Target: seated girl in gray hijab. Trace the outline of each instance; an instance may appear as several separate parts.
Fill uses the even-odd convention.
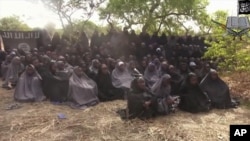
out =
[[[24,69],[24,67],[19,57],[14,57],[12,60],[10,65],[7,71],[4,84],[3,85],[4,89],[5,88],[11,89],[13,85],[14,86],[15,86],[18,80],[18,78],[20,74]]]
[[[99,66],[100,68],[100,64],[99,60],[95,59],[93,59],[89,68],[88,69],[89,73],[89,77],[94,80],[96,79],[98,72]]]
[[[158,70],[157,70],[155,65],[153,63],[149,63],[149,64],[144,73],[144,77],[146,81],[147,86],[150,88],[159,80],[159,75]]]
[[[98,94],[98,89],[96,83],[92,80],[83,72],[82,68],[77,66],[78,67],[75,67],[72,75],[70,78],[69,83],[68,100],[71,107],[74,108],[85,109],[90,106],[93,106],[99,103]]]
[[[128,88],[129,90],[130,86],[130,85],[133,79],[132,75],[131,75],[126,67],[124,62],[120,61],[120,63],[119,61],[116,67],[112,72],[112,83],[115,88]]]
[[[42,92],[41,78],[40,76],[35,69],[36,68],[32,65],[28,65],[26,68],[26,69],[22,74],[19,79],[14,93],[14,99],[21,102],[26,102],[41,101],[45,99],[45,97],[43,91]]]
[[[157,100],[158,106],[158,113],[163,115],[167,115],[168,114],[172,111],[174,110],[174,109],[177,105],[178,104],[170,94],[171,92],[171,76],[167,74],[165,74],[153,85],[151,89],[153,94],[155,95]]]

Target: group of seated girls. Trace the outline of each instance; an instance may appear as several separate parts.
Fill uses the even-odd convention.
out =
[[[213,108],[229,108],[237,106],[231,99],[228,86],[218,75],[217,71],[212,69],[206,73],[203,77],[194,71],[190,71],[182,76],[183,64],[180,64],[180,70],[176,69],[173,65],[169,65],[166,60],[161,62],[157,59],[151,62],[144,69],[138,68],[132,60],[128,63],[118,60],[114,63],[100,63],[99,59],[94,59],[89,66],[83,63],[72,67],[63,56],[60,56],[53,62],[53,56],[42,55],[37,58],[30,59],[26,56],[25,61],[21,57],[13,56],[14,59],[6,58],[10,63],[4,75],[5,84],[2,86],[7,87],[15,85],[14,99],[21,102],[27,102],[42,101],[46,99],[56,103],[67,103],[71,108],[84,109],[96,105],[101,101],[107,101],[119,99],[123,100],[127,100],[126,118],[140,118],[145,119],[161,115],[166,115],[172,112],[178,106],[181,110],[193,113],[202,112],[206,112]],[[26,66],[23,62],[29,62]],[[204,64],[204,68],[208,67]],[[24,64],[26,67],[24,70]]]

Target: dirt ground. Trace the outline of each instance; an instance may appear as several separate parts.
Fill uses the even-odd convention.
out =
[[[194,114],[178,111],[175,114],[146,121],[135,120],[131,121],[123,121],[116,113],[117,110],[126,106],[125,101],[117,101],[102,103],[96,106],[83,111],[81,110],[74,110],[66,106],[53,105],[49,102],[21,104],[22,108],[13,110],[5,110],[4,108],[11,103],[13,103],[13,90],[8,91],[0,88],[0,141],[137,141],[141,140],[142,141],[229,141],[229,124],[250,124],[250,111],[247,107],[243,105],[236,109],[220,110],[213,110],[208,113]],[[236,74],[224,77],[224,78],[231,87],[233,95],[239,97],[245,101],[249,100],[250,77],[246,74]],[[66,114],[67,119],[58,119],[57,114],[62,113]]]

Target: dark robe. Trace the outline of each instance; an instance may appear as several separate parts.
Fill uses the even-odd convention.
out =
[[[187,78],[187,79],[182,85],[180,89],[180,96],[181,100],[179,106],[180,109],[184,111],[190,112],[192,113],[205,112],[209,111],[210,107],[210,101],[206,94],[203,92],[199,85],[192,86],[189,82],[189,79],[191,78]]]
[[[51,100],[49,101],[56,102],[65,102],[67,100],[67,96],[69,84],[69,79],[64,79],[54,75],[53,74],[49,69],[43,66],[37,69],[42,78],[42,83],[43,91],[47,98]]]
[[[98,74],[96,78],[96,82],[98,87],[99,93],[98,92],[99,96],[98,94],[100,100],[102,101],[106,101],[119,99],[123,99],[124,97],[124,91],[120,88],[115,88],[112,84],[111,75],[110,73],[106,74],[102,74],[101,72],[98,72]]]
[[[128,107],[128,118],[132,119],[134,118],[147,119],[155,116],[155,115],[157,111],[157,104],[156,99],[152,96],[151,92],[138,89],[138,87],[136,86],[135,87],[132,85],[135,85],[136,81],[134,80],[131,84],[132,89],[128,94],[127,109]],[[146,108],[143,106],[145,102],[146,101],[151,101],[151,105],[147,108]]]
[[[177,95],[180,87],[183,81],[183,77],[177,72],[170,72],[169,74],[171,77],[171,94],[173,95]]]
[[[222,80],[219,77],[215,80],[212,79],[210,73],[208,73],[201,82],[200,85],[201,89],[205,92],[206,92],[211,101],[212,107],[217,108],[231,108],[233,106],[231,100],[229,89],[228,85]]]

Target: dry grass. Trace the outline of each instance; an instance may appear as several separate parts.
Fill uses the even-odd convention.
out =
[[[21,104],[23,108],[9,111],[4,110],[5,106],[13,102],[13,91],[9,91],[0,89],[0,140],[3,141],[120,141],[136,141],[140,140],[145,141],[215,141],[225,141],[229,140],[229,124],[250,124],[250,111],[242,107],[237,109],[221,110],[214,110],[208,113],[198,114],[192,114],[179,111],[176,113],[169,116],[156,118],[146,122],[138,120],[128,121],[123,121],[116,113],[117,110],[126,106],[125,101],[117,101],[102,103],[96,106],[83,111],[81,110],[74,110],[66,106],[57,106],[53,105],[48,102],[36,103],[31,103]],[[58,113],[64,113],[67,117],[67,119],[60,120],[56,117]],[[233,84],[229,85],[233,87],[239,87],[239,85]],[[249,91],[245,93],[249,95]]]

